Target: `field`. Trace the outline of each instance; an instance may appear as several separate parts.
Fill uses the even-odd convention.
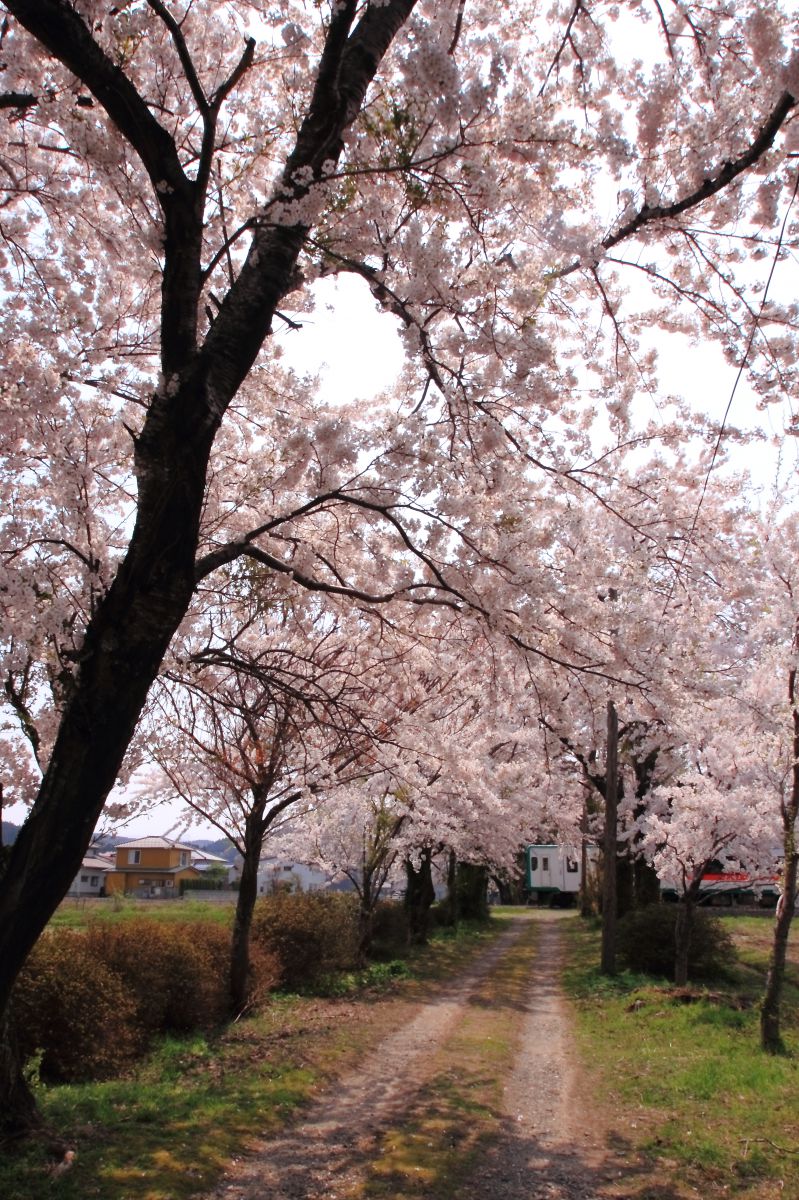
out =
[[[787,1053],[782,1056],[765,1055],[758,1049],[759,1005],[773,926],[769,917],[721,917],[732,934],[740,958],[723,977],[680,993],[661,983],[624,973],[611,982],[602,978],[591,964],[597,961],[598,932],[577,921],[571,924],[572,963],[567,982],[576,1005],[578,1038],[603,1106],[613,1114],[619,1148],[662,1181],[662,1190],[630,1190],[629,1195],[654,1198],[696,1193],[759,1200],[799,1196],[799,1142],[795,1103],[799,1092],[799,948],[795,941],[789,949],[789,984],[785,998],[783,1026]]]

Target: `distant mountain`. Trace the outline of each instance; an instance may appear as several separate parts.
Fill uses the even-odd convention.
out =
[[[232,863],[240,853],[232,842],[227,837],[214,840],[206,839],[182,839],[183,844],[197,848],[224,858]]]
[[[10,845],[14,843],[21,827],[10,821],[2,820],[2,845]]]

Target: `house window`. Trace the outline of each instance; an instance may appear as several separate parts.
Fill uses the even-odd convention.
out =
[[[99,881],[97,876],[91,876],[89,882],[90,882],[90,886],[94,887],[98,886]]]
[[[172,879],[167,879],[165,882],[165,886],[169,888],[173,887],[174,883]]]
[[[566,858],[566,868],[567,872],[572,873],[576,873],[578,870],[578,864],[576,860],[571,858]]]
[[[180,866],[187,866],[189,861],[189,852],[185,851],[180,851]]]
[[[86,883],[88,880],[88,876],[84,874],[82,874],[80,878],[81,882],[82,883]]]
[[[140,850],[128,850],[128,861],[129,865],[134,865],[140,863]]]
[[[543,857],[542,862],[542,871],[549,871],[549,857]]]
[[[536,871],[538,868],[538,856],[531,856],[530,865],[531,871]]]

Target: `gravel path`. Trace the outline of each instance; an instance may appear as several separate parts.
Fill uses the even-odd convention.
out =
[[[432,1070],[432,1052],[455,1027],[470,996],[524,932],[530,919],[541,922],[539,949],[531,969],[530,986],[516,1068],[507,1081],[504,1094],[505,1124],[502,1134],[487,1154],[482,1155],[477,1171],[462,1195],[464,1200],[588,1200],[598,1195],[602,1157],[599,1134],[587,1132],[576,1098],[576,1080],[563,1001],[559,988],[560,936],[558,912],[536,912],[515,918],[510,927],[475,963],[420,1010],[413,1020],[387,1039],[354,1072],[313,1104],[301,1120],[279,1137],[264,1142],[234,1166],[230,1174],[205,1200],[336,1200],[352,1193],[373,1153],[382,1129],[400,1121],[410,1101],[421,1091]]]
[[[593,1200],[605,1178],[603,1125],[600,1113],[589,1111],[590,1100],[581,1089],[559,980],[562,958],[559,912],[546,910],[536,914],[541,924],[539,944],[531,980],[516,1066],[504,1088],[505,1127],[499,1139],[482,1159],[462,1200],[475,1200],[488,1196],[501,1200]]]

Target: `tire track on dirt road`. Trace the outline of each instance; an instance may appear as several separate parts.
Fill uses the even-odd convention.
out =
[[[561,911],[547,910],[536,913],[540,933],[515,1066],[506,1080],[503,1097],[504,1119],[501,1135],[487,1149],[458,1200],[483,1200],[487,1195],[497,1200],[599,1200],[604,1185],[610,1182],[613,1172],[605,1152],[603,1119],[583,1090],[571,1041],[568,1010],[560,982],[563,960]]]
[[[220,1185],[207,1195],[206,1200],[333,1200],[353,1189],[382,1129],[400,1120],[413,1097],[421,1091],[432,1070],[434,1048],[446,1040],[471,996],[529,927],[529,917],[513,917],[511,925],[464,973],[447,984],[432,1001],[427,1001],[413,1019],[383,1041],[362,1063],[312,1104],[301,1120],[282,1134],[262,1142],[238,1162]]]

